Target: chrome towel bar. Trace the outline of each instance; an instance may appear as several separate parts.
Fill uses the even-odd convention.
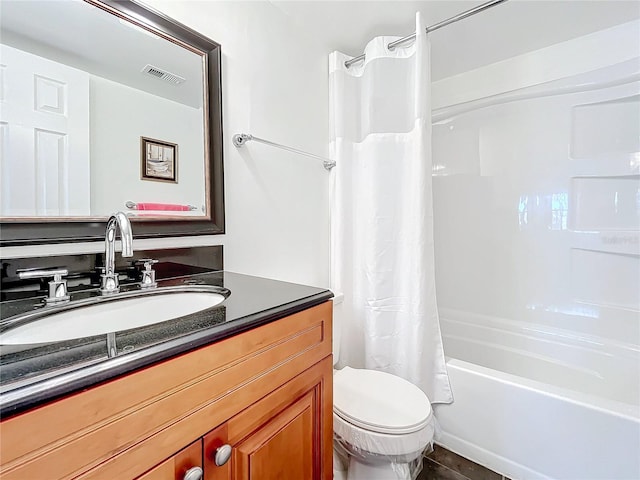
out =
[[[249,141],[255,141],[278,148],[302,155],[321,160],[325,169],[330,170],[336,165],[335,161],[313,154],[297,149],[273,142],[252,135],[250,134],[243,133],[239,134],[236,134],[232,137],[233,143],[237,148],[239,148]]]

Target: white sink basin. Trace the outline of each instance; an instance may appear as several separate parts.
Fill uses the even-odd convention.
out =
[[[198,286],[194,287],[169,287],[155,291],[117,294],[109,297],[99,297],[38,312],[20,316],[16,322],[17,326],[6,330],[0,333],[0,345],[17,345],[45,343],[81,338],[147,326],[202,311],[220,304],[227,298],[216,287]]]

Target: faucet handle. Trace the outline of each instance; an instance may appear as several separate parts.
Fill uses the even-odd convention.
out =
[[[60,281],[62,276],[68,275],[68,270],[64,268],[56,267],[51,268],[32,268],[18,269],[17,272],[20,279],[25,279],[42,278],[53,277],[56,281]]]
[[[143,258],[139,259],[135,259],[134,264],[139,266],[141,265],[145,267],[146,269],[151,268],[152,265],[159,263],[159,259],[146,258]]]
[[[53,278],[49,283],[49,293],[45,303],[50,304],[63,302],[71,300],[67,290],[67,281],[61,277],[68,275],[68,269],[55,267],[54,268],[44,269],[18,269],[17,271],[19,279],[49,278]]]
[[[135,260],[134,264],[137,266],[143,266],[145,270],[141,270],[141,282],[140,284],[141,288],[153,288],[157,286],[157,283],[155,279],[155,271],[152,266],[160,261],[156,259],[146,258]]]

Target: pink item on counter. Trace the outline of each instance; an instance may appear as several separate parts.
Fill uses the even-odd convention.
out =
[[[172,204],[143,202],[136,204],[136,210],[144,210],[167,211],[189,211],[193,210],[193,207],[189,205]]]

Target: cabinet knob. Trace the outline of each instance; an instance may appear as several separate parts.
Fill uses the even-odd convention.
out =
[[[232,452],[232,448],[229,444],[225,444],[216,449],[214,460],[217,466],[221,466],[225,464],[230,459]]]
[[[198,466],[194,466],[188,470],[187,471],[184,475],[183,480],[202,480],[203,473],[203,469],[202,468]]]

